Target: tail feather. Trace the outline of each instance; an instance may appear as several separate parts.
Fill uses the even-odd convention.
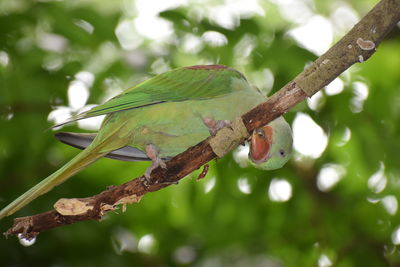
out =
[[[96,137],[96,134],[79,133],[63,132],[55,133],[55,137],[62,142],[66,144],[83,150],[90,145]],[[145,152],[137,148],[130,146],[124,146],[115,150],[111,150],[105,157],[117,160],[126,161],[149,161],[149,158]],[[163,160],[167,160],[170,158],[163,158]]]
[[[13,214],[22,208],[41,195],[46,193],[72,176],[107,153],[98,152],[95,148],[88,147],[66,164],[54,173],[49,176],[43,180],[26,192],[0,211],[0,219]]]

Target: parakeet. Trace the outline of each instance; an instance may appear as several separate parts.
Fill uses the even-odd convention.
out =
[[[250,85],[244,76],[237,70],[221,65],[199,65],[187,67],[181,67],[156,76],[126,90],[103,104],[72,117],[63,124],[100,115],[106,115],[97,134],[60,133],[55,136],[62,141],[84,150],[54,173],[43,180],[6,207],[0,211],[0,219],[14,213],[39,196],[47,192],[101,157],[108,157],[121,160],[136,161],[153,160],[153,165],[146,173],[147,176],[155,166],[165,167],[164,161],[169,159],[202,141],[223,126],[228,125],[230,121],[259,104],[265,101],[266,97],[254,86]],[[289,126],[282,117],[253,132],[250,148],[250,157],[254,165],[266,169],[279,168],[287,162],[290,156],[292,143]]]

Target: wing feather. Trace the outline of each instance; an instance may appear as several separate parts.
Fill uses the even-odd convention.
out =
[[[166,102],[175,102],[189,100],[202,100],[222,96],[233,92],[230,84],[233,78],[246,79],[241,73],[234,69],[221,65],[200,65],[196,66],[178,68],[156,76],[128,89],[104,103],[89,110],[72,117],[65,122],[55,126],[55,127],[78,120],[126,110],[133,109]]]

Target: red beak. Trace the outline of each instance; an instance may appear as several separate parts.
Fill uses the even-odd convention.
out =
[[[272,144],[273,130],[271,126],[266,125],[260,128],[254,130],[252,136],[251,135],[250,150],[250,159],[255,163],[262,163],[268,160],[269,156],[270,158],[269,152]]]

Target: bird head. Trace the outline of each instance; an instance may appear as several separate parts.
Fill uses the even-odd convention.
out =
[[[284,119],[283,117],[279,117],[268,124],[254,130],[251,136],[249,156],[251,164],[257,168],[265,170],[272,170],[280,168],[290,159],[292,152],[292,145],[293,141],[291,129],[288,123]]]

